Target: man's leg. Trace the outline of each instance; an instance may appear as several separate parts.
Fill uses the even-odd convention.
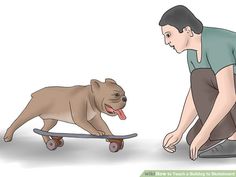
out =
[[[196,136],[200,131],[202,127],[202,124],[200,119],[198,119],[194,125],[190,130],[187,135],[187,138],[186,139],[188,144],[191,145],[192,142]],[[216,145],[222,141],[223,140],[214,140],[216,141],[208,139],[206,143],[200,148],[201,153],[202,152],[210,148],[215,145]]]
[[[217,145],[213,146],[208,150],[200,153],[199,156],[201,158],[229,158],[236,157],[236,133],[234,132],[229,138],[224,140],[224,142]],[[230,111],[230,114],[234,123],[235,126],[236,124],[236,104],[235,104]],[[234,74],[234,78],[236,84],[236,82],[236,77]],[[235,84],[235,89],[236,87],[236,85]]]
[[[236,126],[236,103],[231,110],[230,112]],[[236,140],[236,132],[234,132],[234,134],[230,137],[227,139],[232,140]],[[234,78],[235,80],[235,89],[236,87],[236,74]]]
[[[218,89],[216,78],[212,70],[210,69],[197,69],[192,72],[191,77],[191,88],[193,99],[199,118],[195,124],[189,132],[187,136],[187,140],[188,144],[190,144],[201,129],[203,125],[206,121],[212,109],[215,102],[217,96],[219,92]],[[230,111],[225,117],[216,127],[212,132],[210,136],[210,139],[202,146],[200,150],[205,150],[210,147],[231,136],[236,130],[235,123],[232,117]]]

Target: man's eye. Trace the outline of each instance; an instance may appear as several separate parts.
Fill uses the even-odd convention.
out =
[[[170,34],[166,34],[166,37],[169,38],[170,36]]]

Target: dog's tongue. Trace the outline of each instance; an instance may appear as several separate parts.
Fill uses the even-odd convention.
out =
[[[126,118],[126,117],[122,109],[118,109],[120,110],[114,110],[114,112],[118,115],[121,120],[125,120]]]

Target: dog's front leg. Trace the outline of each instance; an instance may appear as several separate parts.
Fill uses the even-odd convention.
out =
[[[100,115],[95,116],[93,119],[92,119],[89,121],[93,126],[94,127],[98,130],[102,131],[106,134],[104,135],[112,135],[112,133],[105,122]]]
[[[75,124],[77,125],[88,132],[93,135],[99,136],[104,135],[104,132],[100,130],[98,130],[94,127],[92,127],[94,126],[89,123],[91,122],[85,121],[81,121],[80,123],[80,121]]]
[[[73,101],[72,100],[69,104],[72,118],[75,124],[79,126],[81,128],[93,135],[100,136],[100,135],[104,135],[104,132],[97,130],[91,123],[87,121],[87,115],[86,106],[83,104],[78,104],[80,105],[80,109],[79,110],[77,104],[73,103]]]

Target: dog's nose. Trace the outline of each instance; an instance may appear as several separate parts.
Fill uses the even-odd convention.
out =
[[[127,97],[124,96],[122,99],[123,102],[127,102]]]

